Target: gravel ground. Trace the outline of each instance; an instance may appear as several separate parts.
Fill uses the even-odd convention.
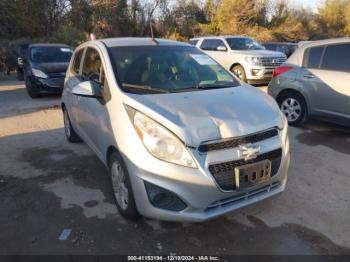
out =
[[[58,97],[45,97],[33,100],[26,93],[22,83],[11,79],[0,82],[0,232],[0,254],[188,254],[350,254],[350,134],[349,130],[338,126],[313,121],[306,124],[301,128],[290,128],[291,152],[291,163],[287,188],[285,192],[277,196],[211,221],[197,224],[172,223],[143,219],[135,223],[129,222],[120,217],[113,202],[107,171],[92,152],[84,143],[70,144],[64,138],[62,115],[58,106],[60,101]],[[67,239],[62,241],[58,239],[64,228],[73,230]]]

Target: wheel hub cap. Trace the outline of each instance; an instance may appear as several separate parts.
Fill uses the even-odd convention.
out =
[[[234,73],[241,81],[243,77],[243,76],[242,72],[238,69],[236,69],[235,68]]]
[[[293,98],[288,98],[282,102],[281,106],[281,110],[287,118],[289,122],[293,122],[297,120],[300,116],[301,114],[301,106],[298,100],[297,100]]]
[[[125,176],[124,172],[120,163],[116,162],[112,164],[112,184],[114,193],[116,200],[120,207],[124,210],[126,210],[128,206],[128,202],[129,198],[128,190],[125,183]]]

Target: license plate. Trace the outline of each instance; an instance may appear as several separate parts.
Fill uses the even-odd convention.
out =
[[[271,161],[269,160],[264,160],[257,163],[249,164],[241,166],[235,168],[235,178],[236,188],[239,189],[245,188],[251,186],[269,181],[271,177]]]

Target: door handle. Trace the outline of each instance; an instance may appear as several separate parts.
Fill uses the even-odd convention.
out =
[[[312,79],[316,77],[312,74],[304,74],[306,75],[303,75],[305,78]]]

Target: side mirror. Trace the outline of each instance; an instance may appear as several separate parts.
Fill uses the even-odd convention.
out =
[[[72,92],[75,95],[84,97],[97,98],[102,98],[102,95],[98,92],[94,91],[97,89],[95,87],[94,89],[94,84],[90,81],[84,81],[73,87]]]
[[[227,48],[224,46],[218,46],[217,49],[217,51],[227,51]]]

